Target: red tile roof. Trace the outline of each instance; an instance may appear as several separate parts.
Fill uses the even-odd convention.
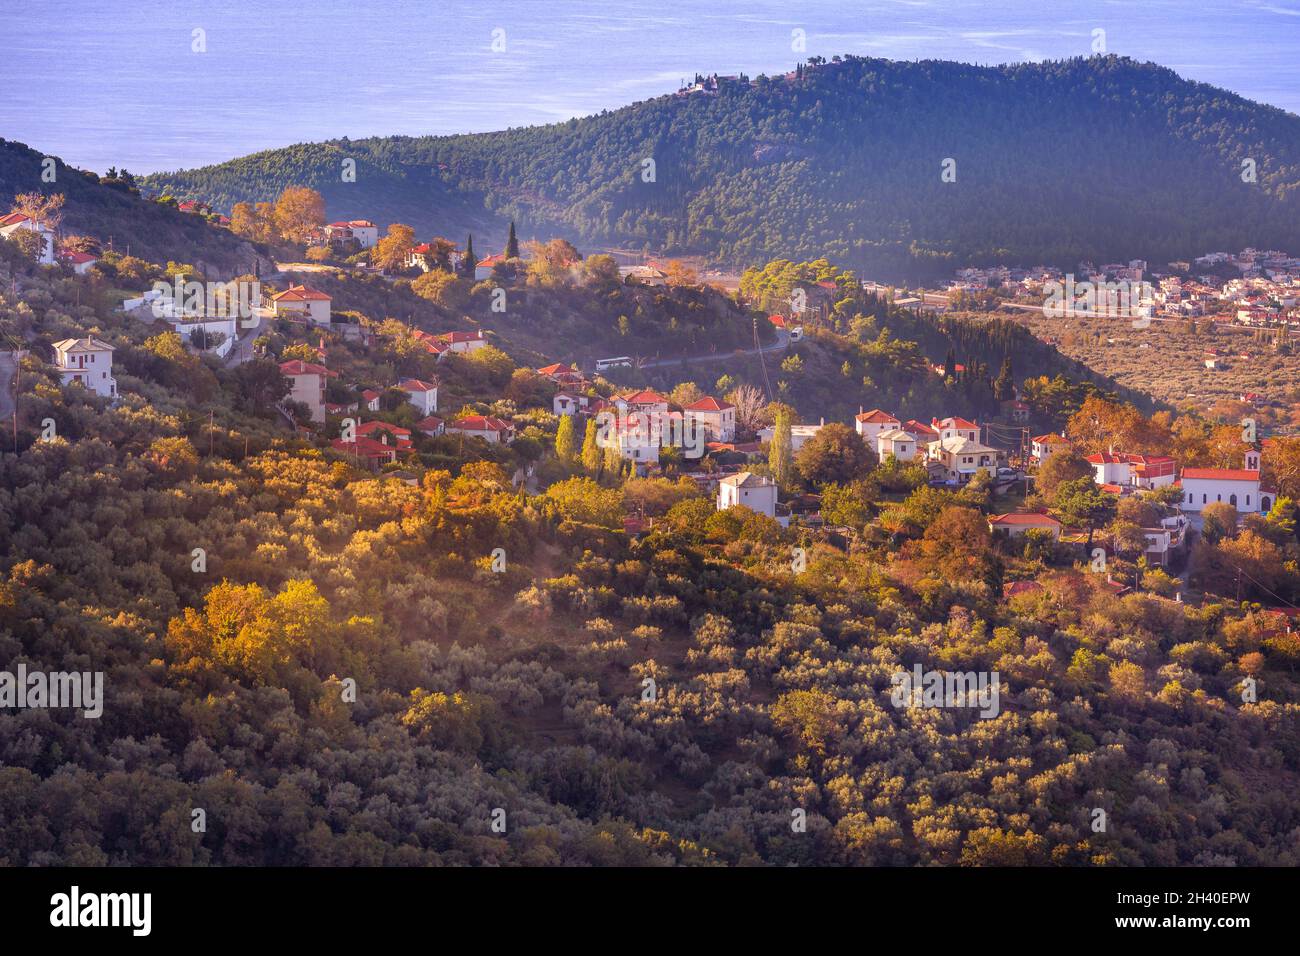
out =
[[[866,412],[860,413],[855,417],[858,422],[868,423],[882,424],[891,423],[900,424],[899,420],[891,414],[878,409],[873,409]]]
[[[327,376],[335,376],[339,374],[320,365],[306,362],[299,359],[294,359],[279,364],[280,371],[287,376],[294,376],[312,374]]]
[[[436,389],[438,385],[419,379],[405,379],[398,384],[398,388],[407,391],[428,391]]]
[[[440,334],[435,338],[451,343],[474,341],[482,340],[485,336],[481,330],[477,330],[473,332],[454,331]]]
[[[367,436],[376,431],[387,431],[396,437],[409,439],[411,435],[410,429],[381,421],[372,420],[357,426],[356,431],[359,435]]]
[[[623,401],[630,404],[668,404],[668,399],[662,395],[650,389],[644,389],[628,395],[618,397]]]
[[[1037,513],[1008,513],[1006,514],[989,516],[988,522],[992,525],[1044,527],[1060,527],[1061,523],[1049,515]]]
[[[290,288],[272,297],[274,301],[331,301],[331,297],[325,293],[304,285],[297,285]]]
[[[445,426],[450,429],[465,431],[506,431],[511,430],[513,426],[508,422],[492,416],[470,415],[456,420]]]
[[[347,442],[341,439],[336,439],[331,442],[332,447],[337,450],[368,459],[387,458],[395,458],[396,451],[394,447],[366,437],[358,437],[355,442]]]
[[[933,419],[931,425],[939,429],[961,429],[970,430],[979,428],[978,424],[959,417],[951,417],[940,420],[938,419]]]
[[[683,407],[686,410],[718,412],[737,407],[729,402],[717,399],[711,396],[707,396]]]
[[[1258,481],[1260,477],[1260,472],[1255,470],[1232,469],[1194,468],[1184,468],[1182,472],[1182,479],[1224,480],[1229,481]]]

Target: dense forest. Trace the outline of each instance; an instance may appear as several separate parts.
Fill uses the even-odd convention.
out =
[[[1179,77],[1168,69],[1109,55],[1087,59],[982,67],[941,61],[899,62],[851,57],[805,66],[797,76],[721,82],[717,94],[666,96],[599,115],[548,126],[448,137],[395,137],[296,145],[201,169],[149,176],[146,188],[228,207],[238,200],[268,200],[290,183],[314,186],[338,214],[409,223],[421,231],[453,235],[474,226],[493,242],[503,238],[507,219],[517,219],[522,235],[564,235],[589,247],[607,244],[748,266],[779,257],[813,259],[823,255],[873,274],[946,274],[956,266],[1000,260],[1074,267],[1081,258],[1110,261],[1139,257],[1155,262],[1248,245],[1295,249],[1300,198],[1300,117]],[[346,159],[356,161],[356,182],[344,182],[340,172]],[[1245,160],[1253,161],[1255,182],[1242,181]]]
[[[1300,441],[1271,453],[1284,494],[1270,515],[1217,523],[1196,554],[1197,579],[1184,583],[1134,557],[1132,530],[1168,507],[1157,498],[1111,503],[1073,455],[1044,475],[1031,502],[1113,545],[1112,574],[1096,575],[1071,547],[1033,533],[1014,543],[990,535],[985,516],[1008,507],[984,481],[957,490],[928,487],[916,469],[881,462],[841,423],[794,457],[751,466],[780,480],[784,497],[818,496],[832,530],[778,522],[744,508],[722,511],[667,458],[661,476],[637,479],[578,445],[536,373],[516,365],[510,340],[439,363],[413,347],[408,324],[431,316],[392,315],[368,280],[339,281],[338,307],[362,312],[378,335],[373,346],[276,322],[261,336],[259,356],[232,369],[186,349],[173,332],[111,310],[140,265],[110,253],[85,276],[25,262],[15,243],[0,242],[0,327],[32,348],[22,367],[16,447],[0,452],[0,657],[8,668],[104,672],[103,716],[50,708],[0,709],[0,864],[273,865],[785,865],[1297,865],[1300,642],[1257,602],[1300,599],[1294,496],[1300,494]],[[320,355],[349,384],[436,373],[445,384],[449,417],[465,408],[512,415],[522,431],[511,446],[418,435],[412,456],[376,474],[331,449],[322,430],[291,429],[271,405],[284,394],[275,359]],[[1238,454],[1239,428],[1161,412],[1152,417],[1058,377],[1021,388],[1070,398],[1067,431],[1081,453],[1111,442],[1211,465]],[[914,669],[1000,673],[997,713],[897,704],[896,675]],[[90,334],[115,345],[116,402],[61,385],[41,359],[59,338]],[[810,333],[860,345],[869,318],[837,292],[846,331],[828,323]],[[643,318],[664,325],[704,292],[665,291],[674,303]],[[900,368],[920,370],[920,345],[883,339]],[[789,404],[748,409],[787,427]],[[515,486],[511,473],[536,464],[539,487]],[[1240,601],[1226,596],[1239,566],[1251,576]],[[589,283],[538,297],[606,295]],[[410,411],[387,404],[370,418],[400,422]]]

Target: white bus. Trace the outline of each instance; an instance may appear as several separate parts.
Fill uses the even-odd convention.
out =
[[[623,367],[632,368],[633,362],[631,357],[624,356],[597,360],[595,368],[597,372],[602,372],[609,369]]]

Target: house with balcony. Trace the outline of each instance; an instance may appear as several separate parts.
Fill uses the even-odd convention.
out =
[[[117,384],[112,374],[114,347],[94,337],[64,339],[54,344],[54,364],[65,386],[75,382],[102,397],[114,398],[117,394]]]
[[[945,481],[965,484],[981,471],[995,479],[999,458],[999,451],[974,440],[959,436],[951,436],[932,443],[930,448],[931,458],[940,466]]]

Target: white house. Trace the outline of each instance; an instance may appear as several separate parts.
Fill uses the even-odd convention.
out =
[[[616,395],[613,399],[613,403],[619,413],[620,417],[625,417],[633,413],[647,413],[653,416],[660,417],[667,415],[669,404],[668,399],[659,393],[649,389],[644,389],[639,391],[623,395]]]
[[[418,379],[405,379],[398,383],[398,388],[407,393],[409,403],[413,405],[423,416],[427,416],[438,410],[438,384]]]
[[[1093,468],[1095,482],[1099,485],[1117,485],[1122,486],[1130,484],[1130,467],[1126,456],[1106,452],[1087,456],[1086,459]]]
[[[942,465],[945,479],[963,484],[971,480],[980,470],[987,473],[995,478],[998,461],[998,451],[975,440],[957,436],[951,436],[930,444],[930,457]]]
[[[65,249],[59,251],[57,255],[59,261],[71,267],[76,274],[83,275],[98,261],[98,257],[87,253]]]
[[[1106,452],[1087,456],[1086,460],[1093,466],[1096,484],[1149,489],[1154,489],[1171,485],[1175,482],[1177,466],[1176,460],[1168,456],[1152,456]]]
[[[617,442],[621,457],[639,464],[657,462],[661,453],[663,419],[644,413],[633,411],[629,417],[617,418],[614,422],[614,438]]]
[[[113,353],[115,347],[92,337],[75,339],[67,339],[54,343],[55,363],[65,385],[76,382],[103,397],[116,397],[116,382],[112,375]]]
[[[824,420],[816,425],[791,425],[791,449],[793,453],[797,453],[807,441],[813,437],[824,425]],[[758,438],[764,443],[770,443],[774,436],[775,430],[774,426],[767,426],[758,431]]]
[[[901,427],[901,421],[891,414],[878,409],[873,409],[866,412],[860,412],[855,418],[855,429],[869,447],[875,447],[877,436],[886,431],[896,430]]]
[[[916,459],[918,451],[917,441],[916,437],[897,428],[883,431],[876,435],[875,444],[878,457],[881,462],[891,456],[902,462],[911,462]]]
[[[489,344],[482,329],[471,332],[465,332],[457,331],[444,333],[434,337],[445,346],[446,351],[461,353],[473,352]]]
[[[951,438],[963,438],[975,443],[979,443],[979,424],[957,417],[950,417],[940,420],[932,420],[931,426],[939,433],[940,440]]]
[[[339,239],[356,238],[362,248],[372,248],[378,243],[378,228],[374,223],[367,220],[354,220],[331,223],[325,228],[331,239]]]
[[[494,254],[486,257],[476,263],[475,272],[475,281],[482,281],[491,277],[493,269],[497,265],[506,261],[504,254]]]
[[[734,439],[736,431],[736,406],[729,402],[707,396],[683,407],[683,413],[688,421],[694,421],[697,428],[702,426],[710,441],[729,442]]]
[[[22,213],[14,212],[0,218],[0,236],[7,238],[12,238],[14,234],[20,230],[34,232],[41,236],[43,243],[37,260],[42,264],[48,265],[55,263],[55,233],[43,223],[39,223]]]
[[[766,476],[759,476],[746,471],[720,479],[718,486],[717,510],[743,505],[756,512],[775,518],[778,489],[774,480]]]
[[[553,397],[553,410],[556,415],[572,415],[586,409],[589,401],[587,396],[567,391],[560,391]]]
[[[1044,531],[1049,533],[1054,540],[1059,540],[1062,526],[1061,522],[1048,515],[1034,512],[1019,512],[990,516],[987,521],[990,532],[1004,531],[1009,537],[1019,537],[1030,531]]]
[[[429,416],[416,423],[415,428],[427,436],[434,437],[444,434],[445,426],[444,420],[436,416]]]
[[[1071,443],[1064,436],[1053,433],[1048,433],[1032,439],[1031,449],[1032,455],[1040,464],[1045,462],[1054,454],[1068,451],[1071,447]]]
[[[290,379],[291,385],[290,400],[302,403],[308,407],[311,422],[325,422],[325,402],[326,382],[329,377],[338,375],[323,366],[295,359],[281,363],[279,367],[282,375]]]
[[[492,416],[470,415],[446,424],[444,429],[446,434],[457,434],[469,437],[480,437],[490,443],[508,443],[513,437],[514,431],[513,424]]]
[[[1259,453],[1253,450],[1247,453],[1246,464],[1256,467],[1240,469],[1183,468],[1180,485],[1183,491],[1182,510],[1186,512],[1199,512],[1209,505],[1218,502],[1225,502],[1235,507],[1239,514],[1261,512],[1271,509],[1273,502],[1270,495],[1261,495],[1260,484]]]
[[[278,317],[291,316],[304,319],[313,325],[329,327],[330,323],[330,313],[331,297],[325,293],[304,285],[296,285],[272,297],[272,314]]]

